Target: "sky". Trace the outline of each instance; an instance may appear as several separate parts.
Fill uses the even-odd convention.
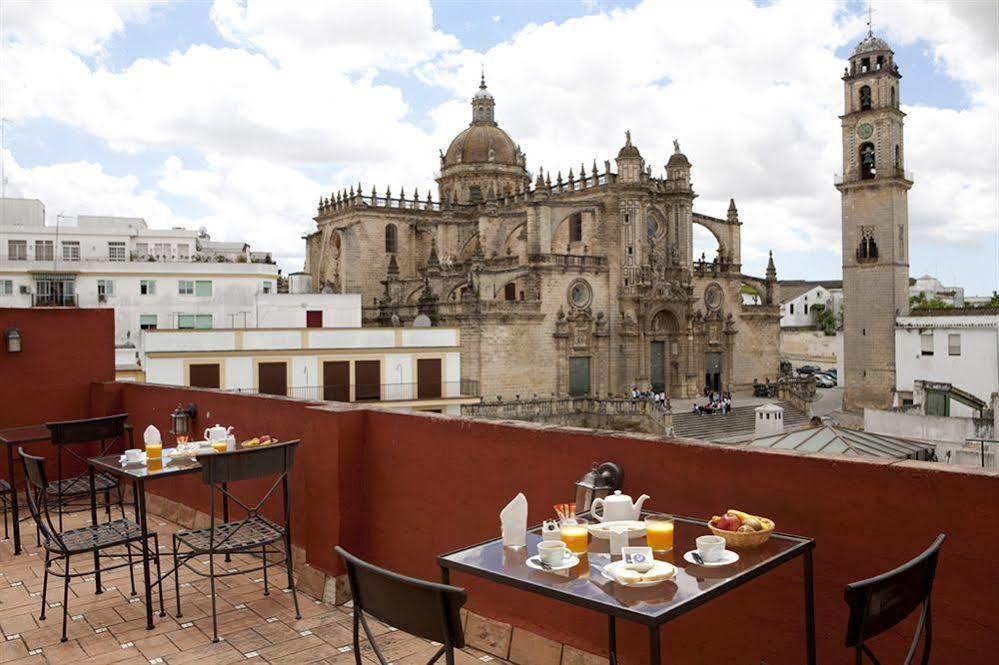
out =
[[[470,100],[483,69],[497,105],[496,120],[526,151],[529,169],[557,172],[614,159],[628,129],[654,174],[661,175],[676,138],[691,162],[697,212],[722,218],[732,197],[741,213],[744,273],[762,274],[771,249],[781,278],[836,279],[841,275],[840,198],[832,183],[841,169],[842,71],[849,53],[867,31],[867,3],[814,0],[685,2],[535,1],[502,2],[216,0],[142,3],[105,0],[0,0],[0,115],[3,119],[3,188],[6,195],[42,199],[51,225],[58,215],[98,214],[144,217],[152,227],[205,227],[215,240],[247,240],[257,250],[272,251],[285,271],[300,270],[319,198],[351,184],[425,194],[432,187],[439,153],[470,120]],[[892,44],[902,73],[900,98],[905,117],[906,166],[916,182],[909,194],[911,275],[931,274],[981,296],[999,287],[999,4],[991,0],[952,2],[910,0],[872,3],[873,30]],[[714,252],[707,231],[695,235],[696,252]]]

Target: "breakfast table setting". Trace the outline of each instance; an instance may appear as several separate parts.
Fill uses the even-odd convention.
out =
[[[500,536],[440,555],[437,559],[443,583],[449,583],[453,571],[607,615],[607,649],[611,665],[618,663],[617,620],[635,622],[647,628],[650,665],[662,663],[661,626],[799,557],[802,561],[805,663],[815,664],[815,630],[812,558],[815,540],[777,531],[775,520],[733,507],[704,519],[653,511],[654,499],[644,494],[635,499],[618,489],[595,498],[553,505],[553,517],[528,528],[528,499],[521,492],[500,511]]]

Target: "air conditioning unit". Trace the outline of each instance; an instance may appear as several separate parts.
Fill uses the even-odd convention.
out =
[[[20,285],[19,288],[19,293],[23,295],[30,295],[31,293],[30,287],[27,285]]]

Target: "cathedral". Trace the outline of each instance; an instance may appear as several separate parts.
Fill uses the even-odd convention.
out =
[[[421,313],[433,324],[460,328],[462,378],[488,400],[560,395],[625,395],[634,387],[663,391],[675,398],[700,396],[706,390],[738,390],[777,376],[779,363],[779,296],[773,257],[763,278],[742,274],[739,214],[733,200],[723,218],[695,212],[691,163],[676,142],[663,170],[655,174],[628,132],[612,166],[610,160],[557,172],[529,173],[525,152],[496,122],[494,98],[483,80],[471,101],[471,122],[440,155],[437,194],[352,187],[319,201],[316,231],[307,236],[306,269],[318,291],[362,294],[365,325],[408,326]],[[693,256],[693,227],[696,223],[711,232],[718,242],[717,256]]]

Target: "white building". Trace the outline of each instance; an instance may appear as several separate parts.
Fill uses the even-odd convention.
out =
[[[971,417],[979,414],[965,402],[990,404],[992,393],[999,392],[999,310],[992,308],[915,310],[908,316],[898,317],[895,330],[896,366],[896,406],[919,404],[926,415]]]
[[[458,328],[360,328],[360,295],[327,295],[323,312],[334,312],[333,319],[353,322],[342,327],[311,328],[300,326],[221,330],[143,331],[142,362],[147,382],[283,395],[305,399],[377,403],[396,408],[409,408],[459,414],[461,404],[479,403],[476,388],[461,380],[460,341]],[[301,309],[276,307],[267,314],[275,321]],[[296,295],[282,295],[275,298],[297,299]]]
[[[820,308],[831,309],[839,320],[842,310],[842,281],[825,281],[785,280],[780,282],[781,318],[780,324],[782,328],[793,328],[814,327],[817,312],[815,306],[820,304]]]
[[[924,276],[910,280],[909,297],[918,297],[921,293],[928,300],[935,298],[942,300],[948,307],[963,307],[965,304],[964,287],[944,286],[939,279],[929,275]]]
[[[138,343],[140,330],[161,329],[201,329],[257,326],[257,295],[276,294],[279,271],[268,253],[251,252],[247,244],[213,242],[204,230],[170,229],[150,229],[142,218],[78,216],[75,225],[45,225],[45,206],[38,200],[3,199],[0,214],[0,307],[74,306],[115,308],[116,343],[120,348],[119,367],[124,373],[135,369],[135,352],[128,350]]]

